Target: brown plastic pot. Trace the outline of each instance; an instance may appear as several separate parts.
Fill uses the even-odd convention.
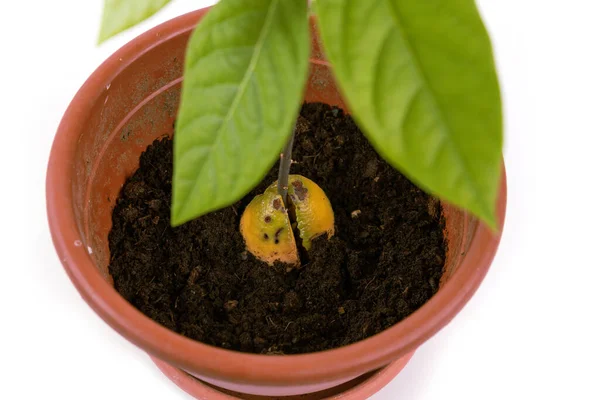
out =
[[[216,387],[241,393],[284,396],[321,391],[358,379],[356,385],[384,386],[385,378],[372,383],[374,371],[386,366],[403,366],[416,348],[446,325],[461,309],[481,283],[497,250],[504,221],[506,201],[506,178],[503,172],[497,203],[497,212],[500,229],[495,235],[476,219],[448,204],[442,204],[447,223],[448,253],[441,288],[433,298],[406,319],[383,332],[360,342],[330,351],[300,355],[274,356],[245,354],[209,346],[182,336],[158,324],[138,311],[117,293],[108,272],[109,254],[107,237],[111,226],[111,212],[124,180],[137,169],[140,153],[156,138],[171,132],[178,105],[184,55],[189,35],[207,8],[171,20],[141,35],[116,52],[93,73],[74,97],[59,126],[51,152],[47,174],[47,212],[54,245],[68,275],[86,302],[115,330],[158,360],[163,370],[171,368],[171,378],[181,383],[184,376],[172,372],[184,371]],[[345,107],[314,32],[310,77],[307,83],[305,101],[318,101]],[[193,392],[204,397],[208,392]]]

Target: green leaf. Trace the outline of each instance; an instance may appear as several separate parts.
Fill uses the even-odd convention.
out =
[[[231,204],[245,195],[262,180],[278,156],[291,132],[301,104],[308,71],[309,45],[308,17],[306,0],[221,0],[203,19],[191,37],[187,51],[181,100],[174,139],[174,178],[173,185],[172,224],[177,225]]]
[[[324,47],[340,86],[354,117],[378,152],[392,165],[404,173],[423,189],[470,211],[495,228],[495,203],[501,170],[502,128],[501,98],[490,41],[473,0],[317,0],[316,7]]]
[[[104,0],[104,5],[100,32],[98,40],[99,44],[119,33],[136,25],[153,15],[172,0]]]

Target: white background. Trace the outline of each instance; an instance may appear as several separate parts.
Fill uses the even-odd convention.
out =
[[[503,88],[506,127],[505,144],[509,197],[506,226],[499,252],[483,285],[459,316],[420,349],[404,371],[373,399],[512,399],[548,398],[599,399],[600,315],[597,288],[600,278],[599,189],[600,41],[599,6],[595,0],[482,0],[478,1],[494,43]],[[160,14],[99,48],[95,45],[101,10],[101,0],[12,1],[0,1],[0,373],[0,399],[184,399],[188,397],[158,372],[147,356],[113,331],[83,302],[63,271],[52,246],[46,222],[44,191],[46,161],[56,128],[71,98],[90,73],[116,49],[153,25],[213,2],[197,0],[177,0]]]

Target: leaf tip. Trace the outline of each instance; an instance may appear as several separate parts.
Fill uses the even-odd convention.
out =
[[[488,210],[484,210],[478,214],[479,217],[492,232],[492,233],[497,234],[499,231],[499,227],[496,215],[492,207],[487,209]]]
[[[100,46],[101,45],[107,40],[108,40],[108,37],[101,34],[97,36],[96,42],[96,46]]]
[[[172,213],[171,216],[170,220],[170,224],[172,228],[175,228],[184,224],[184,223],[188,222],[188,219],[181,217],[181,215],[174,213]]]
[[[110,39],[118,33],[108,27],[106,23],[105,23],[103,18],[96,40],[96,45],[98,46]]]
[[[186,214],[187,213],[182,212],[182,207],[178,207],[176,202],[175,201],[172,205],[171,209],[170,222],[171,227],[175,228],[187,222],[192,219]]]

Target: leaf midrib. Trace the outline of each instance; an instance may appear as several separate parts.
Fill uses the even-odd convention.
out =
[[[267,12],[267,14],[252,56],[248,67],[237,90],[230,109],[221,123],[218,130],[214,136],[213,143],[209,144],[209,154],[200,169],[198,175],[202,175],[206,166],[213,158],[211,154],[213,150],[219,143],[224,130],[231,119],[242,97],[246,90],[249,81],[254,72],[263,48],[266,41],[266,37],[272,24],[274,15],[280,0],[272,0]],[[194,183],[192,187],[185,196],[183,213],[189,205],[189,198],[196,189],[200,179],[195,179]],[[218,185],[217,179],[214,185]]]
[[[448,143],[452,146],[453,152],[459,161],[459,165],[463,172],[469,185],[475,194],[475,197],[481,208],[481,212],[487,213],[487,208],[479,190],[476,185],[465,160],[462,154],[457,149],[457,145],[454,141],[452,136],[449,132],[449,124],[446,117],[442,112],[436,98],[433,94],[431,83],[425,74],[422,64],[417,56],[412,43],[403,28],[402,19],[398,14],[391,0],[386,0],[392,16],[396,21],[396,25],[399,32],[404,39],[408,49],[408,55],[416,66],[417,73],[423,82],[424,88],[432,104],[438,119],[442,123],[444,135]]]

